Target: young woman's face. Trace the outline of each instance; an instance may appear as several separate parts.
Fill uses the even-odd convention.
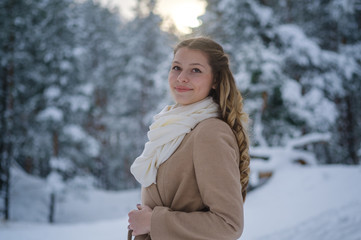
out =
[[[213,77],[212,70],[208,62],[208,58],[206,54],[199,50],[194,50],[184,47],[178,50],[175,55],[172,64],[171,69],[169,73],[168,79],[171,92],[173,97],[176,102],[180,104],[185,105],[191,104],[202,100],[208,96],[210,91],[213,86]]]

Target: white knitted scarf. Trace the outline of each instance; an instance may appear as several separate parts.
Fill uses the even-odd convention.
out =
[[[181,143],[185,135],[191,131],[199,122],[208,118],[217,117],[219,108],[217,104],[216,105],[210,96],[200,101],[189,105],[179,105],[179,104],[167,106],[158,114],[154,116],[154,121],[149,128],[148,134],[148,140],[141,155],[137,158],[135,160],[131,167],[131,172],[137,180],[143,187],[147,187],[156,182],[156,177],[159,166],[169,158]]]

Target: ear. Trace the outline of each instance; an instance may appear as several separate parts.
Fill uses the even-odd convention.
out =
[[[217,83],[216,85],[216,80],[214,78],[213,82],[212,89],[216,90],[216,89]]]

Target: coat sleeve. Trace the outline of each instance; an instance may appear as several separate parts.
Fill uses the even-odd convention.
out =
[[[195,173],[200,194],[204,204],[208,210],[196,212],[188,212],[173,211],[169,208],[161,206],[154,207],[151,223],[151,238],[156,240],[171,239],[177,240],[204,239],[210,240],[215,239],[226,239],[228,240],[240,238],[243,230],[243,203],[241,189],[239,167],[239,152],[234,134],[225,122],[220,123],[218,119],[216,126],[210,127],[201,126],[195,137],[193,149],[193,158]]]

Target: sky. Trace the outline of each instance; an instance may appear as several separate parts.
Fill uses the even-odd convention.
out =
[[[189,33],[190,31],[189,27],[197,27],[202,23],[196,18],[204,14],[206,5],[206,2],[203,0],[159,0],[156,9],[156,13],[163,17],[165,20],[163,27],[167,28],[169,26],[171,21],[173,21],[180,32],[185,33]],[[115,6],[119,7],[122,14],[126,19],[131,19],[133,15],[132,10],[135,7],[137,0],[97,0],[105,4],[110,4],[110,6]]]

